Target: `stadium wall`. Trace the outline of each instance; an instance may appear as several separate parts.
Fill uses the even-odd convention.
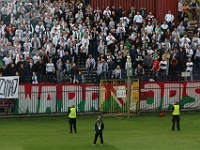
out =
[[[174,14],[175,18],[175,22],[177,21],[178,11],[178,0],[90,0],[90,4],[94,10],[95,9],[98,7],[100,8],[102,12],[104,11],[107,6],[111,6],[110,7],[114,5],[116,9],[118,9],[120,5],[125,12],[126,10],[126,16],[131,6],[134,6],[136,11],[140,11],[139,10],[141,7],[146,8],[147,12],[151,11],[160,24],[161,23],[164,21],[165,14],[169,11],[167,10],[171,10],[172,14]]]
[[[100,93],[99,86],[95,85],[73,84],[40,84],[36,85],[30,84],[19,85],[19,97],[16,101],[14,111],[15,114],[33,114],[48,113],[46,114],[55,113],[64,113],[68,112],[68,108],[73,104],[75,104],[77,108],[78,112],[91,112],[108,111],[113,112],[117,109],[122,109],[122,107],[126,107],[126,102],[124,103],[125,99],[117,98],[115,88],[107,85],[106,88],[111,87],[107,91],[103,93],[105,100],[103,101],[103,105],[100,102]],[[140,82],[139,95],[139,102],[135,101],[134,95],[130,101],[136,103],[134,110],[144,111],[155,110],[168,110],[171,108],[175,101],[180,101],[181,107],[184,109],[200,109],[200,82]],[[104,106],[102,109],[101,106]]]

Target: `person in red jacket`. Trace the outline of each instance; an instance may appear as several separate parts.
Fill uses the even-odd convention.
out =
[[[159,63],[158,58],[155,58],[155,62],[154,60],[152,70],[153,71],[153,75],[154,79],[157,79],[158,78],[158,74],[160,69],[160,61]]]

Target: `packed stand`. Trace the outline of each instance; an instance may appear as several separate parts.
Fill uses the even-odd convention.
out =
[[[131,63],[133,70],[133,76],[145,81],[154,80],[168,81],[167,80],[177,81],[181,75],[181,72],[188,72],[190,80],[193,80],[193,68],[199,72],[200,66],[200,33],[200,28],[196,25],[193,38],[189,38],[187,32],[189,25],[189,18],[186,10],[189,8],[193,15],[193,21],[197,16],[195,11],[198,7],[196,2],[192,0],[188,7],[183,7],[186,5],[179,2],[179,24],[174,23],[174,16],[170,10],[163,16],[165,20],[160,24],[153,15],[144,8],[136,11],[132,6],[129,11],[125,12],[122,7],[116,8],[107,6],[105,10],[101,11],[98,7],[94,9],[90,6],[88,0],[50,1],[26,0],[26,2],[19,0],[9,0],[9,2],[2,3],[1,12],[0,38],[1,56],[1,69],[0,71],[2,76],[20,76],[20,83],[58,83],[63,82],[80,83],[84,83],[84,77],[79,67],[85,67],[87,70],[86,82],[90,80],[94,83],[98,83],[102,79],[117,79],[126,78],[127,61],[127,56],[131,57]]]

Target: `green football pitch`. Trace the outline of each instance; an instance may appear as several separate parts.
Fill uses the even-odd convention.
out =
[[[200,112],[189,113],[185,112],[181,114],[181,131],[171,131],[171,115],[169,114],[164,118],[158,117],[158,114],[150,113],[152,114],[142,114],[128,118],[124,117],[114,117],[102,116],[105,125],[105,129],[103,134],[104,140],[104,144],[101,148],[99,138],[96,147],[92,146],[94,135],[94,126],[97,116],[77,116],[77,129],[78,133],[69,133],[69,127],[67,118],[65,116],[49,117],[36,117],[14,118],[0,118],[0,150],[100,150],[98,149],[105,150],[200,150]]]

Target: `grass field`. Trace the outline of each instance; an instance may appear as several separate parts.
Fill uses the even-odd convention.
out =
[[[104,136],[104,147],[99,147],[99,139],[96,147],[92,146],[94,135],[94,124],[96,120],[96,116],[89,117],[81,116],[77,118],[77,134],[73,133],[69,133],[69,126],[66,117],[62,116],[56,117],[42,117],[20,118],[0,118],[0,150],[100,150],[98,149],[105,150],[200,150],[200,112],[195,113],[182,113],[181,120],[181,131],[171,131],[171,115],[169,114],[164,118],[157,117],[157,114],[141,114],[128,119],[125,117],[102,117],[105,125]]]

